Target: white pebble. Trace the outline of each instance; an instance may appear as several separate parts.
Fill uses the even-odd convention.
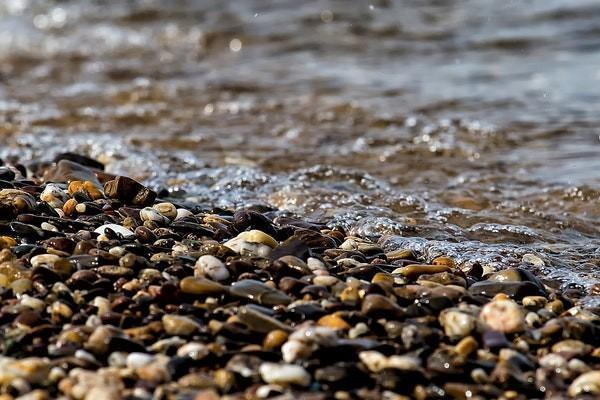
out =
[[[53,266],[60,258],[62,258],[57,255],[51,254],[42,254],[35,256],[30,259],[30,263],[32,267],[36,267],[42,265],[46,265]]]
[[[259,370],[261,376],[264,381],[268,383],[285,385],[294,384],[302,386],[309,386],[311,378],[307,371],[301,366],[289,364],[279,364],[266,362],[260,365]]]
[[[201,343],[196,342],[192,342],[184,345],[179,348],[176,354],[181,357],[189,357],[195,360],[201,359],[208,355],[210,351],[206,345]]]
[[[132,352],[127,356],[126,363],[127,367],[135,369],[142,367],[151,363],[155,360],[154,356],[150,354],[138,352]]]
[[[142,209],[139,213],[140,217],[143,221],[151,221],[155,222],[159,224],[164,224],[169,222],[168,218],[167,218],[161,214],[161,213],[150,207],[147,207]]]
[[[327,269],[325,265],[322,261],[318,259],[313,257],[308,257],[307,262],[308,268],[312,271],[320,270],[324,270],[326,271]]]
[[[224,245],[239,254],[244,255],[262,257],[266,257],[271,253],[272,249],[269,245],[254,242],[250,242],[238,237],[228,240]]]
[[[312,346],[306,343],[296,340],[288,340],[281,346],[282,357],[285,362],[294,362],[298,360],[305,359],[309,357],[312,354],[313,350]]]
[[[228,279],[230,276],[230,274],[226,267],[224,263],[216,257],[211,255],[202,255],[197,261],[195,265],[195,275],[200,276],[204,275],[216,281],[222,281]]]
[[[513,333],[523,331],[525,327],[525,316],[522,308],[517,303],[512,300],[506,299],[497,299],[486,304],[482,309],[480,314],[480,318],[485,325],[494,330],[495,330],[507,333]]]
[[[123,226],[116,224],[105,224],[96,229],[94,232],[103,235],[107,234],[106,233],[106,229],[109,228],[115,232],[120,234],[126,237],[134,236],[134,233],[130,230],[126,228]]]
[[[193,213],[190,211],[186,209],[178,208],[180,209],[177,209],[175,220],[181,219],[189,216],[193,216]]]
[[[46,222],[42,222],[41,225],[41,229],[51,231],[58,232],[58,228],[55,226],[51,224]]]

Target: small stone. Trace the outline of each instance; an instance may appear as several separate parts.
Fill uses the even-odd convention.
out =
[[[230,274],[224,263],[216,257],[211,255],[202,255],[197,261],[195,265],[195,276],[207,276],[213,280],[218,281],[223,281],[229,279]]]
[[[348,335],[349,339],[354,339],[359,337],[369,332],[369,328],[368,327],[365,323],[361,322],[357,324],[349,330]]]
[[[140,219],[143,221],[151,221],[161,225],[167,224],[170,220],[153,208],[149,207],[146,207],[139,211]]]
[[[331,315],[326,315],[320,318],[317,322],[318,325],[338,330],[347,330],[351,328],[349,324],[337,315],[333,314],[329,314]]]
[[[107,182],[104,186],[104,190],[107,197],[119,200],[126,204],[141,206],[148,206],[153,203],[157,195],[155,192],[136,181],[128,177],[120,176],[115,179]]]
[[[270,246],[263,244],[259,243],[255,243],[247,241],[239,237],[236,237],[224,243],[224,246],[230,249],[239,254],[248,256],[263,257],[268,257],[272,250]]]
[[[178,213],[178,211],[175,206],[171,203],[165,202],[162,203],[154,204],[153,209],[160,213],[162,215],[172,220],[173,220],[177,217]]]
[[[440,313],[439,320],[440,324],[444,329],[445,334],[452,338],[462,338],[469,335],[476,327],[476,318],[467,313],[454,308],[444,310]]]
[[[568,354],[574,356],[580,357],[586,355],[592,351],[592,346],[589,345],[579,340],[570,339],[566,339],[556,343],[551,348],[553,353],[561,353]]]
[[[361,312],[366,315],[376,318],[382,318],[393,319],[401,317],[404,315],[404,311],[394,302],[385,296],[377,294],[370,294],[365,297],[362,303]]]
[[[194,342],[190,342],[192,343],[187,343],[180,347],[177,351],[177,355],[180,357],[188,357],[197,360],[203,359],[205,357],[210,353],[208,346],[202,343]]]
[[[108,228],[119,234],[120,234],[124,237],[128,237],[135,236],[133,232],[123,226],[116,224],[105,224],[94,230],[94,232],[99,233],[97,234],[105,235],[106,233],[106,229]]]
[[[273,248],[277,247],[278,243],[274,238],[267,234],[259,230],[251,230],[240,233],[237,237],[238,238],[251,243],[258,243],[266,245]]]
[[[178,208],[177,211],[176,215],[175,220],[179,220],[188,217],[195,215],[190,211],[186,209]]]
[[[180,281],[180,288],[183,293],[193,294],[200,295],[219,295],[227,292],[226,287],[214,281],[205,278],[197,277],[186,277]]]
[[[266,362],[260,365],[259,370],[262,379],[266,382],[271,384],[309,386],[311,378],[307,371],[303,368],[301,366],[289,364],[279,364]]]
[[[230,293],[236,296],[246,298],[251,301],[258,302],[256,303],[270,306],[279,305],[286,305],[291,302],[291,298],[284,293],[265,284],[259,281],[247,279],[245,280],[238,281],[231,285]]]
[[[525,315],[522,308],[514,301],[507,299],[498,299],[485,304],[480,313],[480,318],[484,324],[493,330],[506,333],[513,333],[523,331],[525,327]]]
[[[525,296],[522,300],[522,305],[528,309],[537,310],[544,307],[548,302],[546,298],[542,296]]]
[[[200,326],[197,322],[192,319],[188,317],[176,315],[164,315],[162,318],[162,322],[166,333],[170,335],[176,336],[180,335],[184,336],[188,336],[192,334],[198,330]]]
[[[9,216],[16,216],[23,213],[27,213],[33,211],[35,208],[36,202],[34,197],[25,191],[14,189],[2,189],[0,192],[0,214],[5,218]]]
[[[51,224],[46,222],[42,222],[40,227],[44,230],[53,231],[53,232],[57,232],[59,231],[57,227]]]
[[[455,263],[453,259],[449,257],[445,256],[440,256],[432,260],[432,264],[435,265],[445,265],[451,268],[455,268]]]
[[[28,292],[31,292],[33,287],[31,279],[23,278],[21,279],[17,279],[12,282],[11,281],[10,287],[14,294],[17,295],[21,295]]]
[[[393,261],[405,259],[413,259],[414,257],[412,250],[408,249],[399,249],[387,253],[385,254],[388,261]]]
[[[275,350],[280,348],[286,341],[288,337],[288,333],[285,331],[280,329],[276,329],[269,332],[265,337],[263,343],[263,347],[267,350]]]
[[[49,168],[45,170],[43,178],[45,182],[68,183],[72,181],[90,181],[99,184],[98,180],[94,172],[89,168],[76,162],[65,159],[60,159],[54,167]]]
[[[328,287],[333,286],[337,283],[341,281],[340,280],[334,276],[328,275],[324,276],[315,276],[313,279],[313,284]]]
[[[62,258],[57,255],[51,254],[41,254],[31,258],[30,261],[32,268],[42,265],[54,266],[55,263],[61,259]]]
[[[47,184],[43,191],[40,195],[40,200],[44,201],[54,208],[61,208],[64,206],[64,202],[67,201],[68,197],[66,193],[60,188],[56,185],[52,184]]]
[[[327,271],[326,265],[323,262],[317,258],[312,257],[308,257],[307,262],[306,264],[311,271],[315,271],[320,270]]]
[[[388,361],[386,356],[379,352],[375,351],[363,351],[358,354],[360,361],[371,371],[377,373],[387,367]]]
[[[527,253],[522,256],[522,261],[525,263],[530,264],[536,267],[544,267],[545,265],[544,261],[541,258],[534,254],[528,253]]]
[[[298,340],[287,340],[281,347],[282,358],[286,362],[294,362],[298,360],[306,359],[312,354],[313,350],[313,346],[308,343]]]
[[[400,274],[406,277],[411,279],[415,279],[424,274],[433,274],[443,272],[451,271],[451,267],[444,265],[427,265],[413,264],[407,266],[395,269],[392,273],[395,274]]]
[[[76,208],[78,204],[76,200],[71,198],[66,201],[63,206],[62,209],[65,215],[70,216],[75,214],[76,210]]]
[[[588,394],[586,395],[599,396],[600,394],[600,370],[593,370],[585,373],[576,378],[568,388],[568,394],[573,397]]]
[[[286,331],[291,331],[290,327],[282,323],[275,318],[265,314],[257,310],[258,307],[249,305],[247,306],[239,307],[237,315],[236,315],[240,322],[244,323],[249,329],[255,332],[266,333],[276,329]]]
[[[92,200],[96,200],[104,197],[103,193],[97,185],[91,181],[84,181],[74,180],[76,181],[71,181],[68,187],[68,191],[71,196],[78,192],[82,193],[89,197]]]
[[[126,364],[128,368],[136,369],[149,364],[153,362],[155,358],[153,355],[145,353],[133,352],[127,355]]]
[[[0,250],[5,249],[9,249],[12,247],[16,246],[17,243],[15,239],[11,237],[7,236],[0,236]]]

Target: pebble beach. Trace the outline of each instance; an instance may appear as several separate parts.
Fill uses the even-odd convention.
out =
[[[524,2],[489,0],[279,0],[273,3],[262,0],[1,0],[0,5],[0,400],[351,400],[467,400],[600,399],[600,93],[599,3],[595,0],[531,0]]]
[[[597,398],[600,394],[600,310],[579,307],[577,291],[564,292],[528,271],[544,261],[532,254],[523,255],[522,266],[496,271],[476,263],[461,268],[451,257],[421,258],[408,248],[386,251],[377,243],[310,220],[278,215],[277,210],[265,208],[205,209],[200,205],[160,197],[158,193],[131,178],[104,173],[102,164],[81,154],[63,153],[36,175],[17,162],[1,165],[0,308],[0,399],[188,399],[192,400],[280,398],[334,399],[460,399]]]

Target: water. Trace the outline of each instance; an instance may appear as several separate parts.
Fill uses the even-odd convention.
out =
[[[151,185],[209,205],[231,207],[252,204],[271,204],[287,212],[337,225],[379,241],[388,249],[408,246],[428,257],[448,253],[463,263],[477,261],[497,267],[521,264],[524,253],[538,254],[546,264],[536,270],[565,284],[590,286],[600,281],[600,128],[600,30],[597,23],[600,7],[596,1],[541,0],[519,1],[276,1],[94,1],[6,0],[0,3],[0,110],[3,158],[18,154],[24,161],[43,161],[66,149],[86,153],[105,162],[109,171],[131,175]]]

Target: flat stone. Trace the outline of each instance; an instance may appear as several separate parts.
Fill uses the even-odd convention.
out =
[[[131,178],[123,176],[116,177],[116,179],[106,182],[104,186],[104,190],[107,197],[120,200],[124,203],[139,206],[151,206],[157,195],[154,191],[150,189]]]

